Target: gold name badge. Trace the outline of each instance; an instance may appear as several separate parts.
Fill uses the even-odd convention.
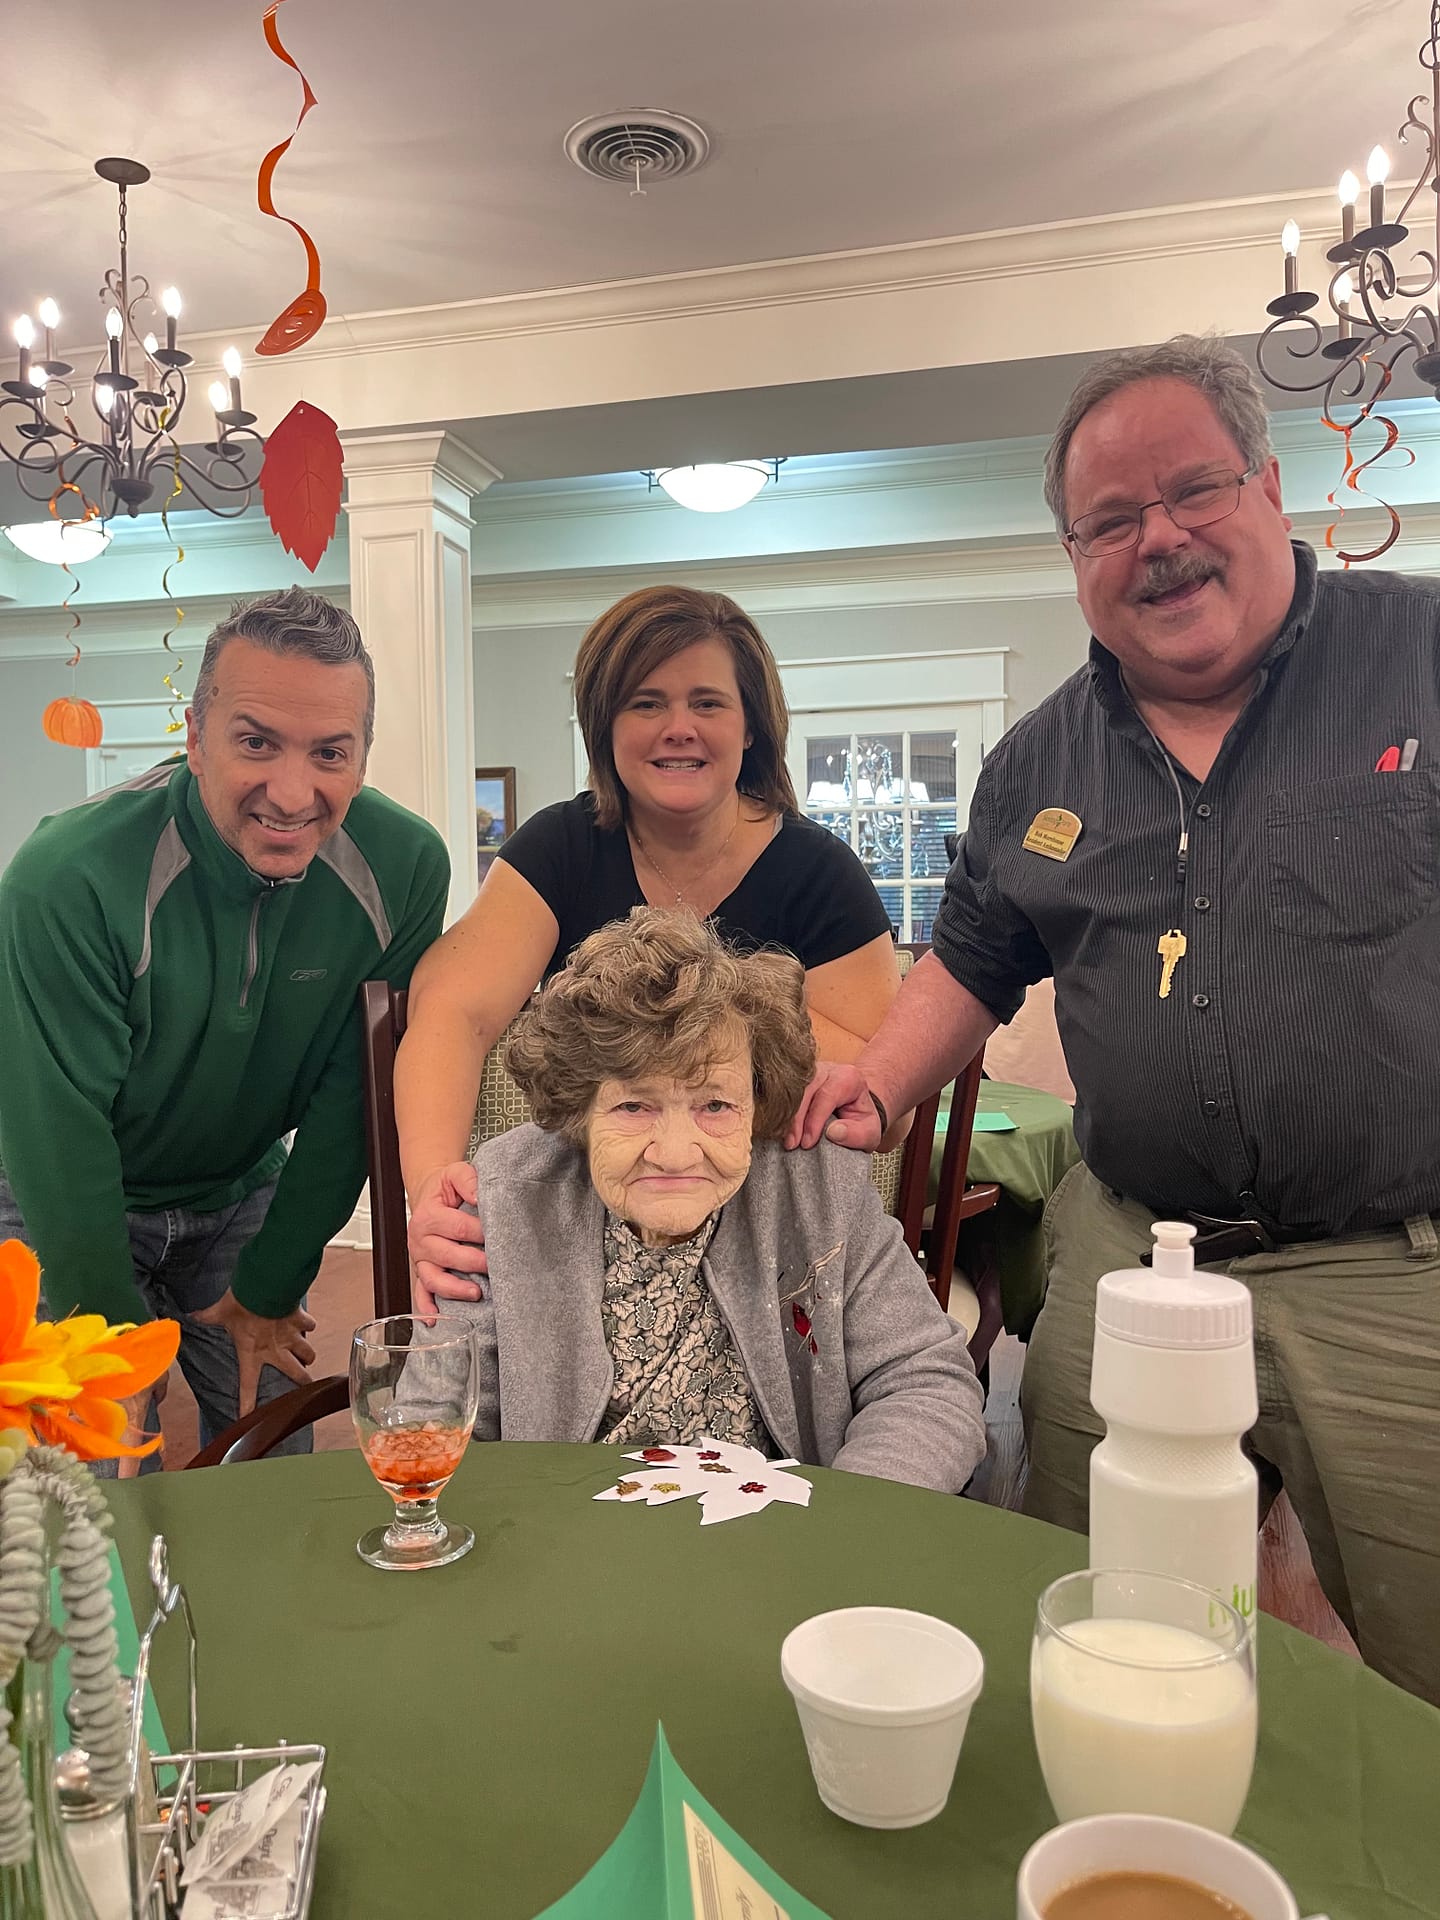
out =
[[[1024,849],[1058,861],[1067,860],[1082,830],[1082,821],[1073,811],[1057,807],[1043,810],[1036,815],[1022,843]]]

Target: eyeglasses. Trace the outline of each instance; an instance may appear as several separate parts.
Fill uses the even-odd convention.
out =
[[[1228,468],[1211,469],[1176,485],[1149,502],[1101,508],[1080,516],[1063,535],[1086,558],[1120,553],[1138,544],[1142,534],[1145,514],[1154,506],[1161,506],[1176,526],[1188,529],[1209,525],[1231,515],[1237,510],[1242,486],[1259,470],[1254,466],[1239,474]]]

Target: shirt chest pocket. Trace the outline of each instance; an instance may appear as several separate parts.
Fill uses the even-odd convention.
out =
[[[1407,773],[1353,775],[1271,795],[1266,821],[1269,870],[1276,923],[1282,932],[1302,938],[1361,945],[1399,933],[1434,907],[1440,870],[1440,782],[1432,770]]]

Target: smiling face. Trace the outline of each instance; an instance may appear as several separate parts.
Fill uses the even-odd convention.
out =
[[[328,665],[303,656],[272,652],[240,637],[225,643],[215,664],[214,690],[200,726],[188,710],[187,758],[209,817],[218,834],[256,874],[269,880],[302,875],[320,846],[338,830],[364,778],[364,730],[369,684],[360,664]]]
[[[690,645],[652,670],[623,704],[612,725],[612,749],[619,781],[642,814],[647,810],[696,816],[715,810],[735,793],[743,755],[751,740],[729,645],[719,638]]]
[[[598,1088],[588,1116],[586,1136],[591,1182],[609,1210],[632,1226],[647,1246],[663,1245],[688,1237],[738,1190],[748,1172],[751,1156],[754,1102],[749,1046],[742,1041],[720,1054],[696,1080],[683,1082],[667,1077],[606,1081]]]
[[[1118,658],[1134,693],[1160,700],[1201,701],[1218,699],[1246,684],[1286,616],[1294,589],[1294,556],[1282,507],[1277,462],[1272,458],[1243,487],[1235,514],[1200,528],[1180,529],[1158,505],[1147,511],[1139,545],[1117,554],[1087,558],[1068,542],[1079,602],[1096,637]],[[1139,380],[1116,391],[1083,416],[1071,441],[1065,464],[1065,510],[1069,524],[1100,507],[1144,503],[1209,469],[1244,472],[1247,462],[1206,396],[1187,382],[1170,377]]]

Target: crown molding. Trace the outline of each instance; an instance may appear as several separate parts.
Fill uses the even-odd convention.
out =
[[[1009,546],[995,545],[767,557],[664,568],[667,581],[701,591],[730,593],[755,615],[786,611],[821,611],[847,608],[1065,597],[1073,593],[1073,574],[1057,541]],[[473,624],[477,631],[584,626],[625,593],[655,580],[656,567],[645,565],[560,574],[477,578],[472,588]]]
[[[1336,205],[1333,187],[1174,205],[915,241],[406,308],[333,315],[305,351],[307,367],[371,352],[410,353],[420,348],[725,313],[861,295],[879,296],[1097,266],[1126,266],[1250,248],[1274,250],[1285,219],[1296,218],[1305,241],[1318,246],[1334,238]],[[218,363],[223,347],[266,321],[258,316],[214,332],[187,334],[186,344],[200,366]],[[77,365],[102,350],[99,344],[75,349]]]

